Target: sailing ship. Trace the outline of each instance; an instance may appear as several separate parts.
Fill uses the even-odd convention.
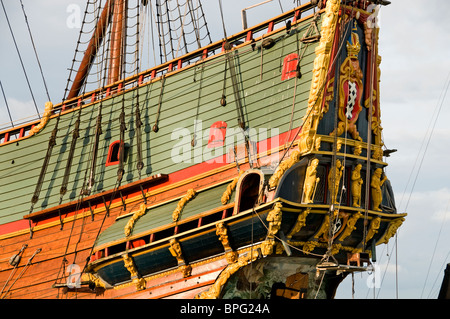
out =
[[[376,246],[390,241],[407,216],[396,211],[392,188],[384,172],[389,151],[383,146],[380,104],[380,62],[376,11],[388,1],[351,1],[329,0],[312,1],[248,28],[243,10],[244,30],[228,37],[212,42],[200,1],[157,1],[109,0],[88,2],[86,14],[91,13],[90,40],[84,41],[83,26],[62,103],[47,102],[41,119],[0,132],[0,165],[2,172],[0,218],[0,298],[119,298],[274,299],[333,298],[340,283],[350,273],[369,270],[376,257]],[[160,62],[143,71],[140,50],[144,15],[157,23],[153,32],[159,43]]]

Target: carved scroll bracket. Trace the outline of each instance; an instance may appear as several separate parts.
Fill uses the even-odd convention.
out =
[[[192,267],[189,265],[187,265],[183,256],[180,244],[177,239],[171,239],[170,241],[170,245],[169,250],[173,257],[177,258],[178,266],[179,270],[183,273],[183,277],[188,277],[190,276],[192,271]]]

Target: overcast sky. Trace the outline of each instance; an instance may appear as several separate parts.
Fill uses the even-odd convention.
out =
[[[436,298],[442,281],[446,263],[450,262],[450,217],[448,212],[450,200],[450,173],[448,167],[450,156],[449,140],[450,134],[450,96],[444,97],[450,73],[450,38],[449,1],[392,0],[392,4],[380,10],[380,44],[379,53],[382,57],[381,70],[381,106],[384,141],[388,149],[399,149],[389,157],[386,173],[394,189],[398,211],[409,213],[399,232],[397,250],[392,239],[389,244],[377,247],[377,265],[375,278],[383,278],[381,288],[369,289],[367,284],[368,274],[355,274],[355,298],[396,298],[396,276],[398,283],[398,298]],[[63,97],[68,73],[79,32],[79,28],[69,28],[67,20],[74,11],[66,11],[74,4],[78,4],[83,12],[86,1],[74,0],[22,0],[26,11],[49,91],[52,102],[59,103]],[[0,77],[15,124],[27,117],[35,117],[36,113],[2,8],[0,8]],[[24,19],[19,0],[3,0],[15,35],[38,107],[41,113],[47,99]],[[262,1],[258,0],[223,0],[227,34],[233,34],[241,30],[240,10]],[[223,36],[218,1],[203,0],[205,11],[214,42]],[[275,1],[248,12],[249,26],[281,12],[279,1]],[[352,298],[350,275],[339,288],[336,298]],[[10,122],[4,100],[0,95],[0,129]],[[292,9],[294,1],[289,0],[280,0],[284,10]]]

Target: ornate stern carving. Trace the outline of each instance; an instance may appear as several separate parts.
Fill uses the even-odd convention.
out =
[[[301,229],[303,227],[306,225],[306,218],[310,212],[311,210],[311,208],[309,208],[300,213],[297,219],[296,223],[287,236],[286,235],[287,239],[291,239],[292,238],[294,234],[298,233]]]
[[[390,222],[389,226],[384,235],[377,243],[378,244],[383,244],[381,243],[387,244],[390,238],[394,236],[398,229],[403,223],[405,219],[406,218],[400,217],[402,218],[398,218]]]
[[[360,67],[358,57],[361,47],[358,34],[352,32],[351,37],[351,42],[347,41],[347,57],[341,66],[340,71],[339,96],[339,106],[338,113],[339,121],[337,129],[330,134],[332,137],[335,133],[338,137],[346,131],[351,133],[353,139],[361,141],[362,140],[356,128],[356,122],[362,109],[361,102],[363,87],[363,73]]]
[[[40,123],[32,128],[29,133],[29,136],[36,134],[42,130],[47,124],[50,119],[53,110],[53,106],[52,102],[49,101],[45,103],[45,108],[44,113],[40,121]]]
[[[241,170],[238,175],[238,176],[233,179],[231,183],[227,186],[227,188],[223,194],[221,198],[221,203],[224,205],[226,205],[230,199],[233,192],[234,191],[238,181],[241,176],[245,171]]]
[[[144,203],[142,204],[141,204],[138,211],[134,212],[133,216],[129,220],[124,228],[124,233],[127,238],[130,234],[131,235],[133,229],[136,221],[142,216],[146,213],[146,209],[147,209],[146,205]]]
[[[146,283],[145,279],[140,277],[137,271],[137,269],[132,258],[132,257],[125,253],[122,257],[124,262],[124,264],[127,269],[130,273],[133,285],[134,283],[135,285],[137,290],[142,290],[146,288]]]
[[[216,234],[221,242],[224,248],[227,261],[230,264],[236,262],[238,258],[238,254],[232,250],[231,246],[229,242],[228,234],[228,230],[222,221],[216,225]]]
[[[372,239],[375,234],[377,233],[379,228],[380,228],[381,222],[381,217],[377,217],[373,218],[369,226],[365,240],[365,244],[367,244],[368,241]]]
[[[188,277],[190,276],[192,271],[192,267],[190,265],[186,265],[179,242],[175,239],[171,239],[170,241],[170,245],[169,250],[172,255],[172,256],[176,258],[178,263],[179,269],[182,273],[184,277]]]
[[[363,213],[357,212],[354,214],[349,218],[348,219],[346,223],[346,227],[344,231],[342,233],[339,239],[341,242],[345,239],[356,229],[355,225],[359,218],[360,218],[364,215],[361,214]]]
[[[194,198],[196,194],[196,193],[193,189],[189,189],[184,197],[180,199],[180,200],[177,205],[177,206],[172,215],[173,221],[175,222],[179,220],[181,213],[187,202]]]
[[[335,204],[339,204],[338,200],[337,202],[337,198],[339,191],[339,186],[343,171],[344,168],[339,159],[337,159],[335,164],[330,170],[328,176],[328,187],[331,199],[331,203]]]
[[[374,172],[372,176],[371,181],[372,201],[373,205],[371,210],[378,211],[382,211],[382,210],[379,206],[381,205],[382,201],[382,194],[381,187],[387,179],[385,175],[382,179],[382,170],[381,168],[377,168]]]
[[[229,278],[241,268],[254,261],[261,257],[261,245],[253,248],[250,252],[240,256],[236,262],[229,265],[222,271],[212,286],[208,290],[201,293],[194,298],[196,299],[215,299],[219,298],[222,288],[227,282]]]
[[[316,177],[317,171],[317,167],[319,163],[319,160],[315,158],[310,163],[310,164],[307,169],[306,174],[303,191],[303,203],[313,203],[316,189],[317,185],[320,180],[320,178]]]
[[[318,123],[322,116],[322,104],[324,97],[322,90],[327,80],[327,74],[330,62],[335,30],[339,15],[340,4],[340,0],[327,0],[325,12],[322,19],[320,43],[315,50],[316,57],[315,57],[309,98],[308,101],[308,110],[306,114],[310,114],[304,120],[302,132],[300,136],[299,149],[301,154],[305,154],[313,150],[317,145],[315,142]]]
[[[273,240],[275,236],[278,232],[281,226],[282,216],[282,210],[281,212],[282,204],[280,203],[276,203],[273,208],[269,213],[266,219],[269,223],[269,231],[268,229],[267,239],[272,240]]]
[[[275,188],[278,184],[279,181],[285,172],[296,163],[300,160],[300,151],[298,150],[294,150],[287,159],[283,160],[277,168],[276,170],[269,180],[269,186],[271,189]]]
[[[360,207],[361,205],[361,190],[363,182],[363,180],[361,177],[361,170],[362,166],[361,164],[357,164],[353,170],[351,174],[351,186],[352,202],[352,206],[355,207]]]

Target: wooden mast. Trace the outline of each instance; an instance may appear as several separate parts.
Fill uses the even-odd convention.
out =
[[[105,5],[105,6],[97,23],[94,34],[91,39],[88,46],[87,50],[86,50],[76,76],[73,83],[70,91],[67,97],[68,100],[77,96],[78,96],[88,74],[94,60],[97,54],[98,49],[100,46],[109,24],[112,11],[111,8],[111,0],[108,0]]]
[[[107,85],[113,83],[119,80],[120,76],[122,61],[123,60],[122,56],[123,40],[124,10],[125,0],[117,0],[114,3],[112,27],[110,49],[110,63],[108,79]]]

